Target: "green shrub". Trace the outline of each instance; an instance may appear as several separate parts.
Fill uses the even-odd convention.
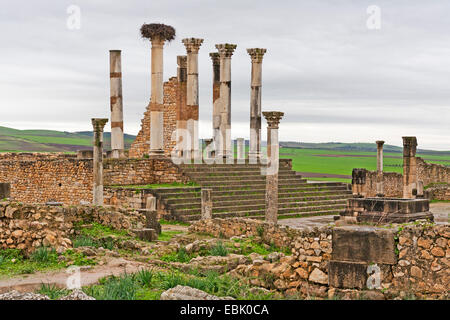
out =
[[[84,290],[87,294],[93,297],[98,300],[135,300],[138,287],[137,283],[133,280],[133,275],[125,274],[118,277],[114,276],[102,279],[100,287],[99,285],[86,288]]]
[[[45,295],[49,297],[50,299],[55,300],[60,298],[71,293],[67,290],[56,287],[54,284],[46,284],[42,283],[40,288],[37,292],[37,293]]]
[[[155,273],[151,270],[147,269],[142,269],[144,270],[141,270],[134,275],[135,276],[135,280],[142,286],[146,287],[150,287],[154,274]]]
[[[210,249],[209,254],[212,256],[224,256],[228,255],[228,251],[227,249],[221,241],[220,242],[216,242],[218,243]]]
[[[73,246],[74,248],[81,247],[99,247],[99,245],[97,241],[91,237],[84,235],[80,235],[75,238],[73,242]]]
[[[53,263],[57,262],[57,254],[54,248],[51,249],[44,246],[38,248],[30,255],[30,259],[36,262],[45,263]]]

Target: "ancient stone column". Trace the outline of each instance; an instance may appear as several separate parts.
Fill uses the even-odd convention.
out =
[[[220,102],[219,106],[220,118],[220,122],[219,126],[220,130],[220,139],[218,151],[218,156],[226,157],[228,159],[232,159],[231,138],[231,58],[235,49],[238,46],[234,44],[217,44],[216,47],[218,51],[220,59]]]
[[[194,159],[199,159],[201,155],[199,151],[198,125],[199,115],[199,101],[198,62],[198,52],[200,47],[203,42],[203,39],[195,38],[187,38],[182,40],[182,41],[186,48],[187,54],[187,118],[187,125],[189,133],[190,133],[191,141],[190,147],[191,153]]]
[[[110,50],[110,97],[111,119],[111,142],[112,158],[118,158],[124,155],[124,142],[123,119],[122,85],[121,60],[121,50]]]
[[[151,40],[152,45],[151,58],[152,56],[151,67],[152,76],[151,85],[150,119],[150,155],[162,155],[164,152],[164,117],[163,94],[163,50],[164,42],[165,41],[158,37]]]
[[[243,138],[238,138],[236,139],[237,145],[237,162],[240,163],[245,163],[245,139]]]
[[[186,114],[187,80],[187,56],[183,55],[177,57],[177,62],[178,66],[177,71],[177,76],[179,87],[178,98],[177,127],[176,134],[177,148],[176,153],[179,158],[184,157],[187,149],[186,138],[185,136],[187,131]]]
[[[164,123],[163,78],[163,47],[165,42],[173,40],[176,33],[174,28],[170,26],[158,23],[154,23],[150,24],[143,24],[140,29],[142,37],[150,40],[152,45],[151,52],[151,98],[149,107],[150,113],[150,155],[162,155],[164,152]]]
[[[219,53],[213,52],[209,54],[212,60],[213,66],[213,110],[212,114],[213,134],[214,149],[216,149],[217,145],[220,140],[220,124],[221,120],[220,107],[220,99],[219,101],[220,94],[220,60]],[[214,152],[215,157],[216,152]]]
[[[93,118],[92,123],[94,132],[93,143],[93,205],[103,205],[103,132],[105,124],[108,122],[108,119],[98,118]]]
[[[376,189],[377,197],[384,197],[383,175],[383,147],[384,141],[376,141],[377,147],[377,176]]]
[[[258,48],[253,48],[249,49],[246,49],[251,58],[252,63],[251,86],[250,115],[250,134],[249,157],[250,163],[256,163],[260,159],[261,151],[261,102],[262,68],[262,62],[266,49]]]
[[[278,182],[279,160],[279,146],[278,133],[279,123],[284,114],[283,112],[272,111],[268,112],[262,112],[267,121],[267,160],[268,158],[266,173],[266,181],[265,202],[266,206],[265,221],[277,224],[278,204]]]
[[[417,193],[417,176],[416,159],[415,154],[416,156],[417,141],[416,137],[402,137],[403,141],[403,198],[414,198]]]
[[[201,188],[201,218],[202,220],[207,219],[211,219],[212,217],[212,196],[211,198],[212,189],[205,188]]]

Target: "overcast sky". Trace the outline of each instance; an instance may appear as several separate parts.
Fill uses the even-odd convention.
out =
[[[397,0],[389,1],[344,0],[340,1],[207,0],[47,1],[0,0],[1,57],[0,62],[0,125],[23,129],[51,129],[71,131],[92,130],[90,117],[109,117],[109,49],[122,49],[124,124],[126,133],[137,134],[150,94],[150,43],[140,38],[139,29],[142,24],[158,22],[172,25],[177,31],[176,39],[164,47],[164,80],[176,75],[176,56],[186,53],[180,39],[187,37],[205,38],[199,54],[200,108],[200,137],[211,137],[212,89],[212,68],[209,52],[215,51],[215,44],[228,42],[238,44],[232,59],[232,137],[249,137],[250,59],[245,48],[257,47],[268,48],[263,63],[262,109],[285,111],[285,116],[280,125],[280,139],[286,141],[321,142],[370,142],[381,139],[390,144],[401,145],[401,136],[416,135],[420,148],[450,150],[450,1]],[[68,29],[67,20],[72,16],[66,12],[70,5],[77,5],[81,11],[80,29]],[[366,21],[373,16],[366,11],[371,4],[380,7],[380,29],[369,29]]]

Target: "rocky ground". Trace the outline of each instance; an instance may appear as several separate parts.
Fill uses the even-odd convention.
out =
[[[99,299],[281,299],[362,299],[360,295],[351,290],[325,290],[323,285],[327,283],[327,275],[321,271],[323,261],[309,261],[310,257],[305,257],[305,263],[293,256],[293,251],[267,243],[261,236],[240,235],[226,239],[222,236],[188,232],[188,226],[181,224],[162,224],[162,232],[157,241],[150,242],[142,241],[123,231],[118,231],[94,224],[81,225],[72,240],[74,247],[63,252],[54,252],[26,257],[13,252],[8,256],[0,252],[0,300],[22,299],[27,300],[57,299],[74,300]],[[280,224],[299,229],[314,228],[333,224],[332,216],[281,220]],[[325,239],[311,239],[311,244],[304,251],[313,254],[317,250],[326,255],[331,251]],[[445,223],[450,211],[450,203],[439,203],[432,206],[440,220]],[[67,290],[67,284],[73,275],[72,266],[78,266],[81,290]],[[384,299],[384,295],[366,291],[364,299]],[[314,284],[305,288],[300,283],[306,279]],[[317,267],[309,270],[307,266],[311,263]],[[398,298],[408,298],[406,293]]]

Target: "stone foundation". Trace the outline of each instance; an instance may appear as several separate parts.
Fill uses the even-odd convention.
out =
[[[450,284],[450,230],[449,225],[436,225],[428,223],[402,224],[390,228],[358,227],[352,233],[353,227],[340,228],[324,227],[308,231],[298,230],[247,219],[234,218],[232,219],[216,219],[199,221],[190,226],[189,231],[206,233],[226,238],[243,235],[262,238],[265,243],[288,248],[293,254],[282,258],[277,262],[260,264],[257,260],[250,265],[239,265],[232,274],[238,277],[250,277],[251,284],[282,291],[286,294],[298,294],[323,298],[331,298],[335,296],[342,298],[391,299],[413,293],[419,297],[448,298],[448,288]],[[375,280],[375,273],[380,279],[379,285]]]
[[[145,216],[136,211],[121,208],[105,207],[83,206],[62,206],[28,205],[7,201],[0,201],[0,249],[19,249],[28,252],[32,251],[36,248],[44,245],[58,249],[63,249],[72,247],[72,243],[69,238],[74,232],[73,225],[77,222],[85,222],[83,223],[96,222],[108,226],[115,229],[122,229],[129,230],[133,228],[142,228],[145,224]]]

